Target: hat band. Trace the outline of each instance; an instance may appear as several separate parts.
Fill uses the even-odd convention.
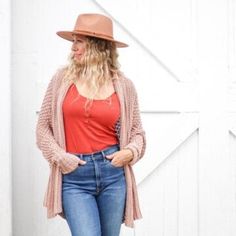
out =
[[[98,36],[102,36],[109,39],[114,40],[112,36],[106,34],[98,33],[93,31],[79,30],[76,30],[72,31],[76,33],[77,31],[79,35],[79,33],[93,35]]]

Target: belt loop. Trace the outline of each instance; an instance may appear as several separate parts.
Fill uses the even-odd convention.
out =
[[[105,155],[103,151],[101,151],[101,152],[103,156],[104,158],[105,156]]]
[[[82,159],[82,154],[78,154],[80,155],[80,159]]]

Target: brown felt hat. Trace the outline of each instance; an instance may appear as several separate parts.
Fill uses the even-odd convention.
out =
[[[91,13],[87,13],[85,14],[80,14],[77,18],[75,26],[73,31],[60,31],[56,32],[57,35],[67,40],[72,41],[73,41],[73,35],[76,34],[80,35],[91,36],[103,39],[114,42],[115,43],[117,47],[127,47],[128,45],[122,42],[118,41],[113,38],[113,24],[111,19],[104,15],[100,14]]]

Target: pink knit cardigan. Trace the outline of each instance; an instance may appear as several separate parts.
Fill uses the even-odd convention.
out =
[[[60,68],[53,76],[48,85],[40,110],[36,128],[36,142],[37,146],[42,152],[42,154],[49,163],[50,169],[50,173],[46,192],[44,197],[43,206],[47,208],[47,216],[49,219],[58,215],[65,219],[62,206],[61,192],[62,188],[62,173],[65,174],[74,170],[78,165],[78,157],[70,153],[66,152],[62,107],[62,103],[70,84],[65,85],[62,80],[65,68]],[[120,148],[130,148],[134,155],[133,160],[128,164],[124,166],[127,189],[125,213],[123,218],[123,222],[127,226],[133,228],[134,226],[134,220],[142,218],[142,215],[140,210],[136,182],[132,167],[139,159],[143,157],[146,147],[146,143],[145,132],[142,127],[136,90],[132,81],[124,76],[120,71],[113,79],[113,84],[119,99],[121,108],[121,123],[119,139]]]

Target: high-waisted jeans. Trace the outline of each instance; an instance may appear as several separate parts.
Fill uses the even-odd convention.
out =
[[[116,167],[105,157],[119,150],[119,145],[117,144],[103,150],[90,154],[78,154],[72,153],[88,163],[84,165],[80,165],[73,171],[67,174],[62,174],[62,204],[64,213],[71,232],[72,236],[119,236],[120,230],[124,217],[126,194],[126,183],[124,171],[124,167]]]

